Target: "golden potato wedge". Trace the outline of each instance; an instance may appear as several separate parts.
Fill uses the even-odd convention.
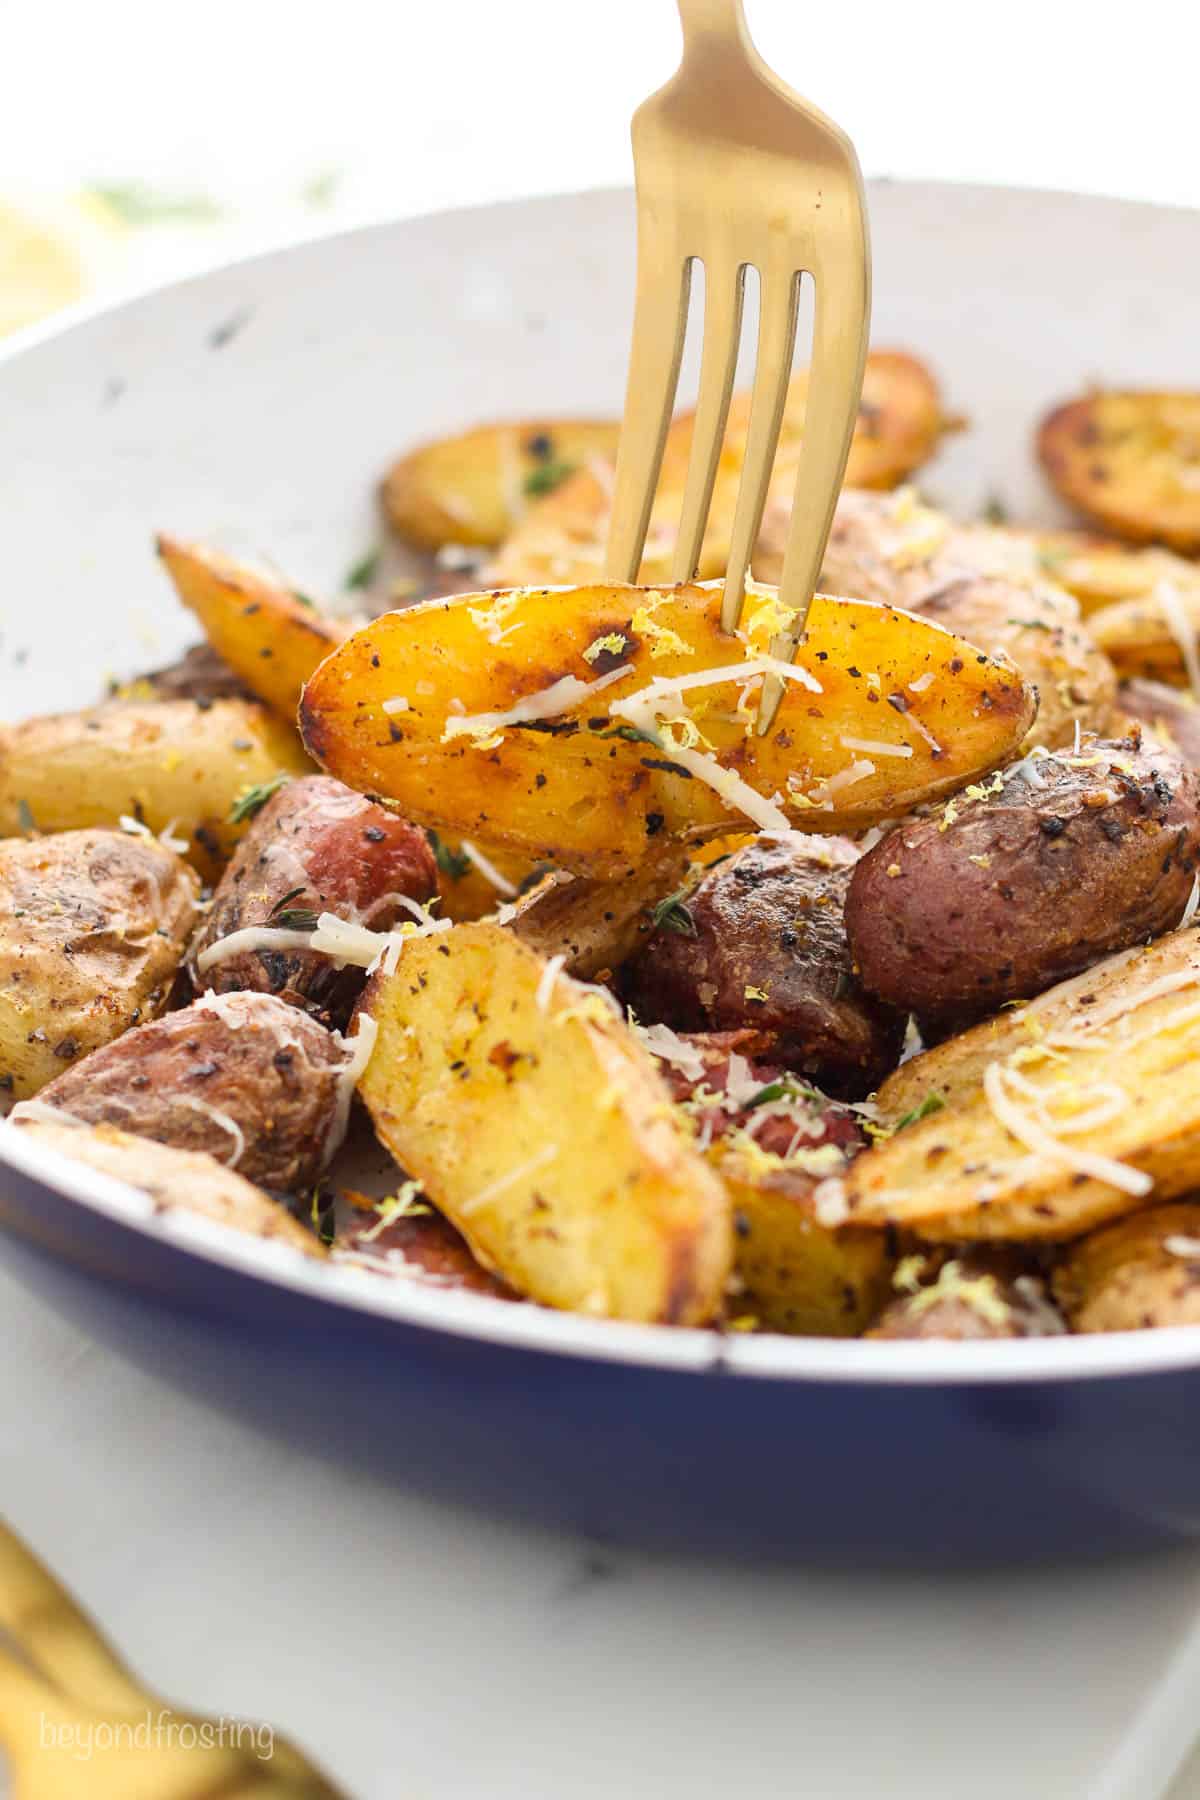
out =
[[[983,527],[958,527],[906,488],[890,495],[847,490],[840,496],[822,573],[822,586],[828,591],[897,606],[931,619],[982,647],[1004,651],[1039,694],[1039,708],[1028,741],[1054,747],[1073,741],[1075,726],[1103,734],[1111,723],[1114,670],[1080,621],[1079,602],[1041,572],[1034,540],[1026,534]],[[757,567],[780,572],[786,535],[770,515],[765,519]],[[761,553],[764,538],[774,548],[768,560]]]
[[[382,485],[382,504],[390,524],[409,544],[434,551],[446,544],[493,546],[502,542],[536,496],[550,492],[572,471],[598,458],[615,458],[620,422],[589,420],[534,420],[487,425],[426,444],[400,458],[389,471]]]
[[[1091,614],[1089,622],[1090,633],[1122,679],[1141,676],[1179,686],[1200,686],[1200,571],[1183,564],[1184,574],[1159,581],[1150,592],[1114,603]]]
[[[520,1292],[551,1306],[617,1318],[685,1324],[703,1322],[719,1311],[732,1257],[731,1206],[722,1185],[687,1139],[651,1059],[599,995],[559,975],[502,927],[480,922],[407,945],[395,972],[372,976],[361,1003],[379,1027],[374,1051],[358,1086],[382,1142],[465,1237],[479,1260]]]
[[[1133,390],[1099,390],[1055,408],[1042,422],[1037,433],[1037,454],[1057,494],[1105,529],[1134,542],[1161,542],[1185,554],[1200,552],[1200,392]]]
[[[894,1118],[898,1093],[921,1094],[918,1113],[932,1093],[946,1100],[858,1158],[843,1180],[845,1222],[898,1226],[931,1241],[1068,1239],[1143,1205],[1152,1194],[1165,1201],[1200,1184],[1200,933],[1185,929],[1117,957],[1039,997],[1011,1017],[978,1027],[905,1066],[879,1092],[883,1117]]]
[[[0,842],[0,1112],[10,1101],[29,1098],[86,1053],[115,1039],[133,1025],[153,1019],[166,1008],[186,945],[198,918],[196,876],[175,854],[148,838],[118,832],[87,830],[28,840],[12,838]]]
[[[689,586],[661,591],[618,587],[463,596],[386,615],[360,630],[325,662],[305,690],[301,711],[304,741],[329,771],[350,785],[386,797],[419,822],[501,844],[580,872],[608,878],[643,861],[648,839],[689,834],[697,839],[732,830],[747,814],[763,829],[859,830],[961,785],[1005,760],[1033,723],[1034,699],[1013,668],[929,623],[886,608],[818,596],[771,735],[754,733],[754,707],[766,646],[780,613],[774,589],[749,592],[745,631],[732,638],[721,632],[719,589]]]
[[[43,716],[0,727],[0,837],[15,836],[34,828],[49,833],[93,826],[117,827],[121,816],[134,816],[156,834],[169,828],[190,845],[186,856],[206,878],[218,872],[245,826],[229,822],[231,809],[247,788],[310,768],[294,732],[255,703],[229,700],[208,704],[180,701],[110,702],[81,712]]]
[[[1083,531],[1059,531],[1022,534],[1033,550],[1040,572],[1075,596],[1084,617],[1118,601],[1138,598],[1150,593],[1161,579],[1194,583],[1198,573],[1194,564],[1160,547],[1134,548],[1118,540]]]
[[[835,1337],[857,1336],[870,1323],[888,1297],[895,1258],[894,1235],[879,1227],[825,1226],[818,1217],[813,1197],[815,1182],[786,1170],[762,1171],[743,1151],[727,1148],[718,1140],[711,1158],[729,1193],[735,1214],[735,1266],[742,1290],[735,1307],[754,1316],[763,1328],[790,1334]]]
[[[293,723],[303,685],[324,657],[349,634],[350,626],[322,615],[278,581],[242,566],[213,550],[160,534],[155,545],[181,600],[198,618],[214,651],[257,698]]]
[[[1147,1209],[1094,1232],[1073,1245],[1054,1275],[1054,1291],[1074,1331],[1084,1333],[1200,1324],[1200,1204],[1192,1201]]]
[[[488,585],[505,586],[553,583],[591,584],[602,579],[612,497],[611,469],[595,462],[535,504],[516,523],[483,576]],[[862,404],[845,477],[847,485],[864,488],[891,488],[929,458],[947,426],[935,377],[920,361],[904,352],[878,351],[869,355],[864,375]],[[640,574],[643,584],[669,583],[694,428],[694,413],[677,416],[669,431]],[[719,576],[726,566],[749,423],[750,397],[748,390],[733,397],[697,572],[701,578]],[[771,507],[777,533],[789,515],[798,469],[807,394],[806,370],[790,383],[771,485]],[[765,579],[778,579],[761,566],[756,552],[754,570]]]
[[[605,882],[556,871],[519,900],[508,925],[516,936],[544,959],[562,955],[567,973],[589,980],[616,969],[631,956],[653,929],[655,906],[687,882],[692,865],[684,847],[672,839],[620,882]]]
[[[50,1150],[95,1169],[149,1195],[160,1211],[178,1210],[196,1213],[227,1227],[273,1243],[285,1245],[309,1258],[323,1259],[324,1246],[278,1202],[206,1153],[181,1150],[128,1134],[111,1125],[81,1126],[49,1119],[20,1117],[10,1126]]]

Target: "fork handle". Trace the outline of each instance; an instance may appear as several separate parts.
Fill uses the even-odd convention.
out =
[[[749,47],[750,41],[742,0],[677,0],[683,32],[685,52],[705,40],[724,40],[729,46],[744,49]]]

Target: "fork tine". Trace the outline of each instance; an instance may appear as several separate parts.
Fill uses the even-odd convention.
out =
[[[795,336],[799,276],[774,276],[762,273],[756,365],[748,432],[732,529],[722,608],[722,628],[729,633],[736,629],[742,612],[746,575],[760,527],[785,406]]]
[[[807,615],[819,576],[856,424],[867,350],[870,306],[869,258],[864,254],[845,258],[843,279],[831,281],[824,270],[817,280],[812,356],[797,477],[780,585],[780,603],[794,612],[790,623],[771,640],[770,654],[790,663],[804,634]],[[762,736],[771,728],[783,691],[783,682],[773,674],[765,679],[760,697],[757,730]]]
[[[675,395],[686,329],[692,258],[683,259],[678,271],[652,257],[640,236],[636,302],[623,425],[618,448],[611,524],[605,562],[606,579],[619,582],[637,581]]]
[[[679,584],[695,577],[721,453],[737,363],[744,297],[745,265],[734,270],[706,266],[703,349],[698,399],[695,411],[689,462],[671,578]]]

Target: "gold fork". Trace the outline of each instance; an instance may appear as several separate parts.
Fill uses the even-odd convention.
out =
[[[637,580],[679,374],[693,266],[705,267],[705,309],[699,393],[672,576],[679,583],[695,576],[724,436],[737,359],[746,269],[759,271],[760,313],[749,425],[733,523],[722,610],[723,628],[732,632],[740,621],[746,575],[760,526],[783,413],[794,345],[800,276],[807,272],[814,282],[814,328],[803,440],[779,599],[794,615],[771,643],[772,654],[789,662],[801,640],[843,477],[860,400],[870,307],[870,262],[864,191],[855,150],[842,130],[780,82],[752,47],[740,0],[678,0],[684,35],[683,61],[672,80],[637,109],[632,127],[638,209],[637,283],[635,317],[606,565],[609,580]],[[784,684],[768,675],[760,699],[758,730],[769,730]]]
[[[269,1727],[232,1719],[213,1720],[174,1709],[135,1679],[63,1587],[13,1533],[0,1524],[0,1682],[0,1741],[11,1766],[13,1800],[270,1800],[345,1800],[340,1790]]]

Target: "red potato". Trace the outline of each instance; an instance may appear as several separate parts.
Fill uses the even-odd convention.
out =
[[[880,841],[855,867],[846,902],[846,928],[856,964],[867,990],[941,1028],[949,1022],[956,1029],[1015,1000],[1033,996],[1115,952],[1177,926],[1190,896],[1200,853],[1200,776],[1159,745],[1132,739],[1110,742],[1085,739],[1079,752],[1027,760],[986,784],[969,787],[935,815],[902,823]]]
[[[843,906],[858,852],[846,839],[795,836],[783,842],[755,840],[715,865],[673,906],[625,973],[624,990],[638,1017],[688,1031],[756,1030],[773,1058],[837,1093],[866,1094],[898,1063],[906,1018],[864,991],[855,976],[843,921]]]
[[[85,1125],[105,1125],[185,1151],[207,1153],[254,1184],[279,1192],[300,1192],[313,1185],[342,1140],[349,1112],[348,1052],[345,1044],[313,1019],[269,995],[249,992],[206,996],[190,1006],[132,1030],[99,1049],[44,1088],[36,1103],[40,1118],[48,1106]]]
[[[193,944],[188,962],[197,986],[223,992],[247,989],[274,994],[330,1024],[344,1025],[365,979],[360,967],[338,968],[331,957],[302,948],[231,946],[235,953],[222,956],[216,948],[235,934],[258,928],[310,930],[322,912],[383,932],[410,915],[404,900],[423,905],[437,893],[437,868],[427,838],[417,827],[331,778],[314,776],[287,783],[264,803],[220,881],[205,925]]]

